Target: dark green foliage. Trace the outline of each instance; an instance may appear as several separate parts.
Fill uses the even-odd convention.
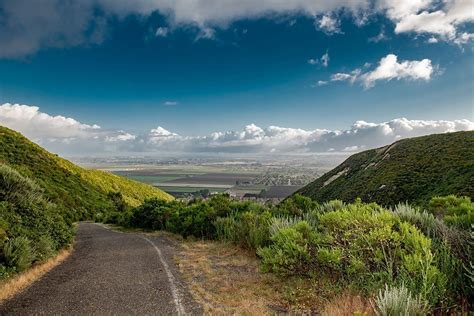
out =
[[[381,205],[393,206],[401,202],[408,202],[419,205],[426,205],[432,196],[443,196],[453,194],[474,198],[474,143],[474,131],[469,131],[425,136],[397,141],[391,145],[376,149],[366,151],[353,155],[340,165],[305,187],[297,193],[310,197],[316,201],[321,202],[337,199],[350,202],[359,197],[365,202],[375,202]]]
[[[29,267],[35,258],[34,250],[29,239],[20,236],[20,237],[13,238],[7,241],[3,244],[3,255],[5,262],[6,266],[14,269],[17,271],[22,271]]]
[[[56,251],[66,246],[71,242],[73,235],[72,223],[67,221],[63,215],[67,213],[58,206],[46,201],[42,194],[42,190],[37,184],[6,165],[0,164],[0,250],[0,264],[1,276],[8,276],[7,269],[12,272],[21,271],[28,267],[35,261],[42,261],[54,255]]]

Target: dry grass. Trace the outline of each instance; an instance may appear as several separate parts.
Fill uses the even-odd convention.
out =
[[[0,283],[0,302],[10,297],[19,292],[27,287],[32,283],[40,278],[49,271],[55,267],[63,261],[71,254],[72,248],[63,250],[55,257],[50,259],[45,262],[35,265],[29,269],[5,281]]]
[[[183,250],[177,260],[180,270],[189,284],[189,288],[195,300],[203,306],[205,314],[212,315],[232,314],[245,315],[262,315],[275,313],[277,309],[286,310],[283,298],[275,285],[280,282],[270,274],[259,273],[258,259],[241,249],[234,246],[217,242],[196,241],[183,243]]]
[[[318,280],[307,278],[280,278],[270,273],[261,273],[259,259],[252,253],[227,243],[206,241],[183,241],[182,250],[176,260],[181,272],[188,284],[188,288],[196,301],[202,305],[206,315],[264,315],[287,314],[303,315],[318,314],[330,316],[335,315],[373,315],[372,309],[368,300],[354,294],[346,293],[334,297],[336,289],[331,280]]]
[[[324,306],[321,312],[321,315],[326,316],[351,316],[355,314],[360,315],[374,315],[374,313],[369,300],[361,297],[362,296],[354,295],[349,293],[345,293],[335,297]]]

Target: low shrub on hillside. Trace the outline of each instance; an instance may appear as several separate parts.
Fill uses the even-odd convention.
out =
[[[434,262],[438,269],[448,278],[447,289],[446,304],[451,305],[453,299],[459,296],[468,297],[473,297],[473,290],[469,283],[469,279],[466,278],[464,269],[472,255],[472,250],[468,243],[469,235],[465,230],[449,226],[441,219],[437,218],[432,214],[409,205],[405,203],[397,205],[393,211],[401,220],[411,223],[419,229],[428,237],[432,240],[432,250],[434,257]]]
[[[419,296],[414,297],[406,287],[402,285],[397,287],[392,286],[390,287],[386,285],[384,290],[380,290],[374,302],[374,308],[377,315],[384,316],[409,315],[410,316],[422,316],[427,315],[430,311],[428,304]]]
[[[343,209],[321,214],[316,228],[312,228],[306,221],[300,221],[289,227],[281,228],[271,235],[272,245],[258,250],[264,266],[268,270],[287,275],[315,274],[336,277],[340,282],[351,283],[362,289],[372,291],[386,284],[394,284],[405,283],[409,289],[425,298],[429,298],[432,303],[436,303],[445,292],[446,278],[434,264],[434,259],[431,249],[431,240],[425,236],[415,226],[402,221],[391,212],[373,204],[356,203],[348,205]]]
[[[0,278],[6,277],[13,272],[24,270],[36,261],[42,261],[52,256],[58,250],[66,246],[71,242],[73,235],[72,223],[65,220],[62,214],[66,213],[56,205],[48,202],[42,197],[42,191],[38,185],[6,165],[0,165]]]
[[[469,197],[458,197],[454,195],[451,195],[443,197],[433,197],[430,201],[428,206],[428,210],[436,216],[443,219],[448,225],[457,227],[469,230],[474,223],[474,204]]]

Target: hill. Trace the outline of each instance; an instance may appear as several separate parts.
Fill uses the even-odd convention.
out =
[[[18,132],[0,126],[0,163],[6,164],[25,176],[36,182],[44,191],[44,195],[48,200],[66,208],[89,216],[113,207],[113,201],[108,194],[112,192],[120,192],[125,202],[131,206],[137,206],[146,199],[154,197],[169,200],[173,199],[170,195],[154,187],[102,171],[84,169],[47,151],[38,145],[32,142]]]
[[[358,197],[367,202],[376,202],[383,205],[393,205],[399,202],[409,201],[416,204],[426,204],[431,197],[452,194],[474,197],[474,131],[439,134],[401,140],[387,146],[358,153],[351,156],[343,163],[297,192],[320,202],[338,199],[348,202],[354,201]]]

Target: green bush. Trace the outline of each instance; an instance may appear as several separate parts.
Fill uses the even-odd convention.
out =
[[[448,225],[457,227],[462,228],[467,230],[470,229],[472,224],[474,224],[474,204],[469,197],[458,197],[454,195],[451,195],[443,197],[433,197],[430,201],[428,206],[428,210],[436,216],[443,219]]]
[[[426,316],[430,311],[427,302],[423,300],[420,296],[412,296],[408,289],[402,285],[395,287],[386,285],[384,290],[380,290],[375,300],[374,308],[377,315],[384,316]]]
[[[56,251],[68,245],[72,240],[74,233],[71,222],[66,221],[64,217],[65,211],[53,204],[46,201],[37,185],[8,166],[0,165],[0,195],[2,200],[0,204],[0,250],[0,264],[3,277],[7,276],[13,271],[22,271],[35,261],[42,261],[54,255]]]
[[[463,274],[463,267],[467,262],[471,252],[467,244],[468,236],[466,231],[447,226],[445,222],[437,218],[432,214],[406,204],[398,204],[393,211],[401,220],[413,224],[432,240],[432,250],[434,258],[433,263],[446,277],[449,281],[447,284],[447,293],[445,305],[452,305],[455,299],[460,295],[467,297],[472,296],[472,291],[469,287],[468,280]]]
[[[3,249],[3,253],[5,260],[6,265],[12,268],[14,268],[18,271],[22,271],[28,268],[35,259],[35,255],[34,250],[31,244],[30,240],[24,237],[17,237],[11,239],[4,243]]]
[[[274,213],[281,216],[300,216],[308,212],[317,208],[318,204],[310,198],[303,196],[299,194],[296,194],[286,199],[281,203],[278,206],[275,210]]]
[[[307,275],[313,270],[314,266],[312,258],[313,248],[317,241],[318,237],[314,231],[308,223],[304,221],[300,221],[291,226],[282,228],[275,232],[271,237],[272,244],[268,247],[258,248],[257,253],[262,259],[262,264],[264,271],[272,271],[281,275]]]
[[[319,215],[316,228],[305,221],[287,221],[278,220],[273,222],[270,230],[272,242],[270,246],[259,249],[258,253],[262,258],[263,269],[285,275],[308,275],[316,273],[337,278],[340,282],[354,284],[359,288],[370,292],[386,283],[393,284],[405,283],[410,290],[425,297],[430,297],[430,303],[436,303],[445,292],[446,278],[433,263],[433,255],[431,251],[431,240],[422,234],[415,226],[401,221],[391,212],[375,204],[364,204],[359,202],[338,210],[324,213]]]

